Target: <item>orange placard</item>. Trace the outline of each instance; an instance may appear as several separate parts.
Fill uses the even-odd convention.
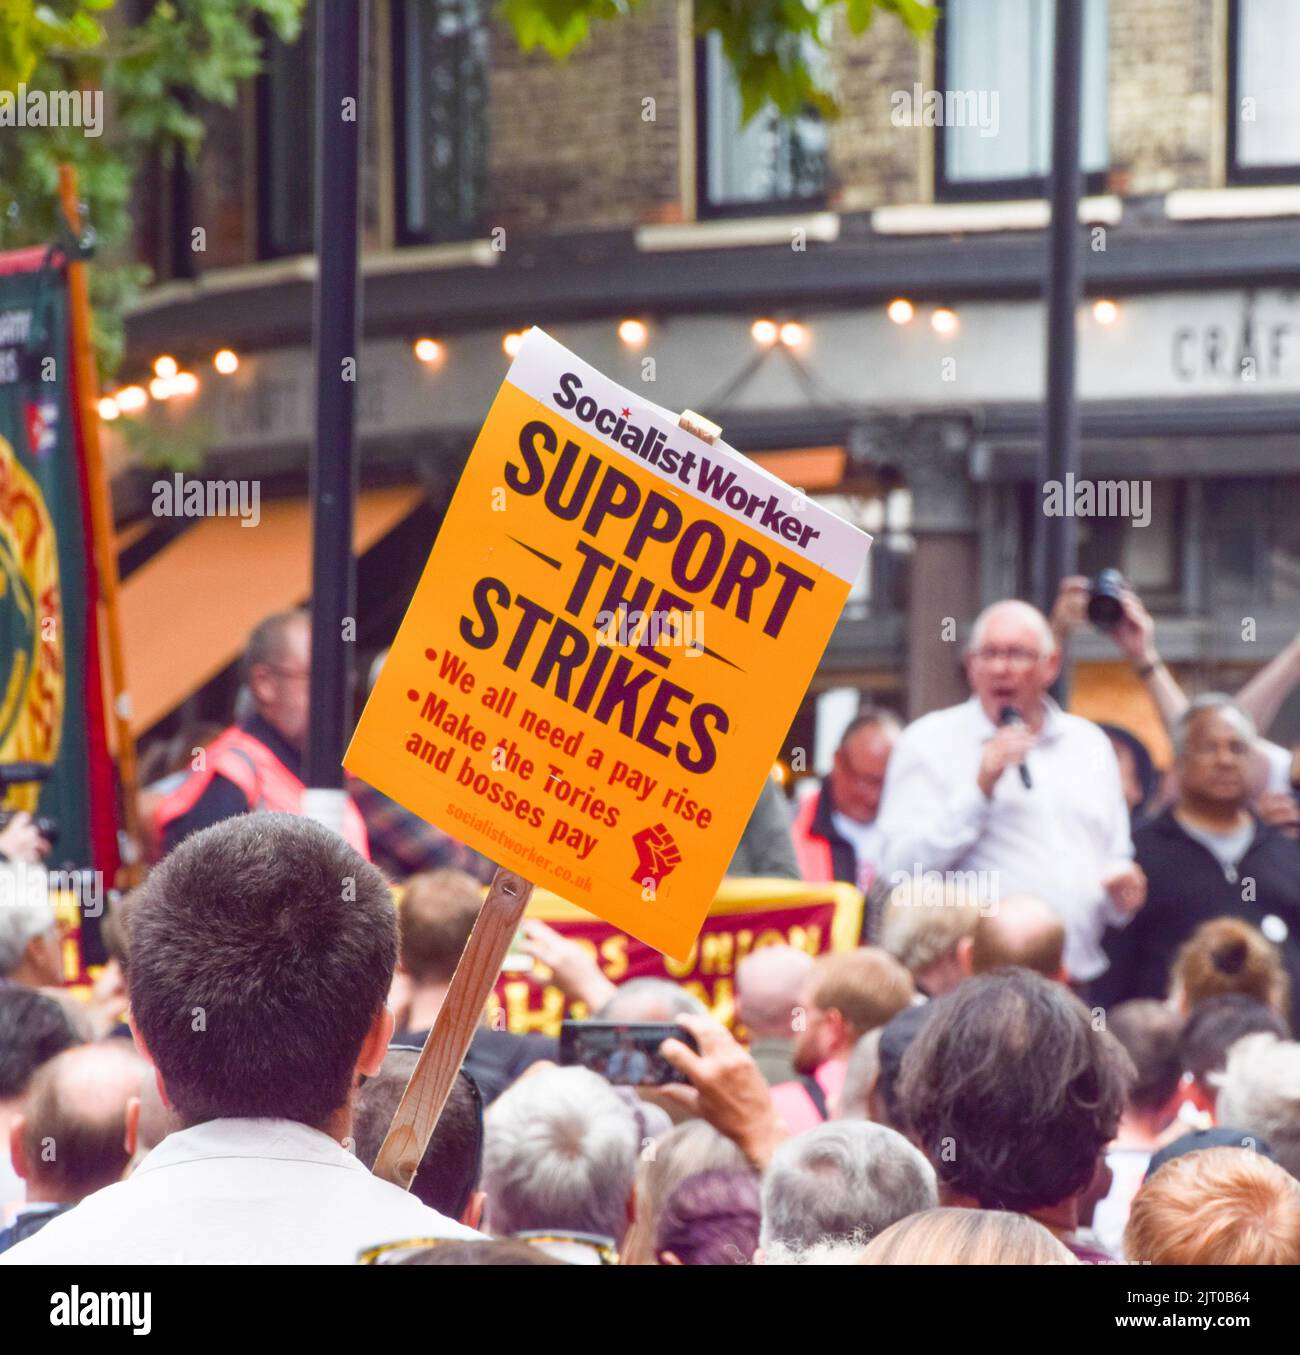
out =
[[[537,329],[523,343],[480,432],[417,588],[344,760],[348,770],[499,863],[677,959],[687,955],[869,547],[869,538],[720,443],[708,444],[677,426],[676,417],[607,379]]]

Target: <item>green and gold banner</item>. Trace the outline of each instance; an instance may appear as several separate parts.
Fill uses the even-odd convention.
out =
[[[58,834],[50,867],[98,870],[110,884],[116,867],[116,818],[112,767],[106,745],[95,608],[96,582],[70,349],[66,273],[44,248],[0,254],[0,768],[22,761],[53,765],[46,783],[14,785],[5,794],[4,809],[20,808],[55,821]]]

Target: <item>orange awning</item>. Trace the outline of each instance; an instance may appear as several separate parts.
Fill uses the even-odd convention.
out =
[[[257,527],[244,527],[237,516],[204,518],[130,575],[119,589],[120,615],[133,731],[141,734],[177,707],[188,695],[215,677],[241,654],[249,632],[264,616],[299,605],[310,595],[310,509],[306,499],[263,502]],[[357,502],[354,546],[360,556],[406,518],[425,497],[425,490],[415,485],[360,492]]]

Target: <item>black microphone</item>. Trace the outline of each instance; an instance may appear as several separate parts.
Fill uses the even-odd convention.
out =
[[[1023,718],[1018,710],[1014,706],[1004,705],[1000,711],[999,720],[999,726],[1023,725]],[[1032,788],[1032,780],[1028,766],[1025,762],[1021,762],[1018,769],[1023,786],[1028,790]]]

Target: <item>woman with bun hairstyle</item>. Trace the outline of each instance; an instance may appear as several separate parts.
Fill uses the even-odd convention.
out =
[[[1261,1002],[1286,1022],[1290,1013],[1290,982],[1277,948],[1258,930],[1239,918],[1221,917],[1202,924],[1178,950],[1171,971],[1169,1002],[1185,1015],[1203,1000],[1232,993],[1241,994]]]

